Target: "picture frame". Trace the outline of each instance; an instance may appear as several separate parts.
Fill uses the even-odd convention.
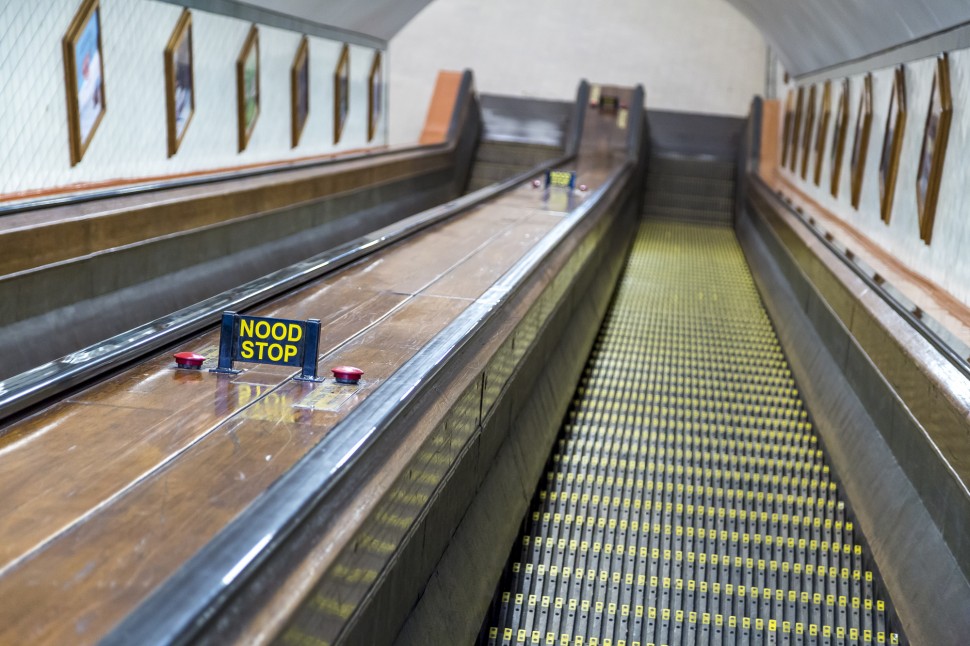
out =
[[[349,85],[350,71],[349,46],[344,43],[334,71],[334,145],[339,144],[349,111],[350,89]]]
[[[872,122],[872,74],[868,73],[864,78],[859,101],[852,152],[850,161],[851,171],[851,203],[854,208],[858,209],[860,205],[864,174],[870,139]]]
[[[796,95],[795,117],[792,130],[791,155],[789,161],[789,169],[793,172],[797,170],[798,150],[798,143],[800,138],[802,119],[802,110],[804,102],[804,87],[798,87]]]
[[[786,104],[783,125],[781,166],[784,167],[788,165],[788,161],[791,148],[791,137],[794,118],[794,90],[789,90],[786,100]]]
[[[833,136],[831,155],[831,167],[830,192],[833,198],[837,198],[839,193],[846,141],[850,108],[850,84],[848,79],[843,79],[840,94],[838,101]]]
[[[99,0],[83,0],[62,41],[65,72],[70,159],[72,167],[80,163],[106,113],[105,84]]]
[[[916,187],[920,238],[927,246],[931,243],[935,214],[945,162],[946,152],[952,118],[953,106],[949,72],[949,61],[947,53],[937,57],[936,66],[924,130],[918,169]]]
[[[816,118],[817,96],[817,89],[815,85],[811,85],[809,92],[801,146],[801,164],[800,175],[803,180],[807,180],[810,156],[812,148],[812,137]]]
[[[383,105],[383,85],[382,62],[382,55],[380,50],[375,50],[368,80],[368,134],[367,141],[371,142],[377,133],[378,125],[382,115]]]
[[[823,86],[821,99],[819,123],[816,134],[815,145],[815,151],[814,182],[817,187],[821,185],[823,163],[828,136],[829,125],[831,120],[832,98],[832,90],[830,81],[826,81]]]
[[[260,64],[258,28],[254,23],[250,28],[236,62],[238,143],[239,152],[243,152],[248,145],[255,127],[260,111]]]
[[[309,113],[309,42],[308,37],[304,35],[298,46],[291,69],[291,147],[296,148],[299,144]]]
[[[168,157],[174,156],[178,150],[194,114],[195,108],[192,27],[191,14],[188,9],[183,9],[164,52],[165,91],[166,95],[166,124]]]
[[[891,218],[900,155],[905,132],[906,100],[905,67],[900,65],[894,71],[893,84],[887,116],[882,149],[879,166],[880,210],[882,220],[888,225]]]

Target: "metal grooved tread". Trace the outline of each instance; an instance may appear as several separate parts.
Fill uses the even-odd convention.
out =
[[[588,363],[546,475],[508,565],[480,638],[480,643],[591,646],[646,646],[650,644],[875,644],[900,642],[865,556],[862,541],[833,478],[732,230],[648,219],[641,226],[626,272]]]

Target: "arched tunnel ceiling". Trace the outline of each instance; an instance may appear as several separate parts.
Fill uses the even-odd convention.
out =
[[[752,21],[760,30],[790,73],[796,77],[869,56],[970,22],[970,0],[727,0]]]
[[[963,25],[970,24],[970,0],[726,0],[755,24],[791,74],[798,77],[867,57]],[[364,35],[384,41],[389,40],[432,0],[194,0],[194,4],[216,4],[231,2]]]
[[[319,24],[331,26],[387,41],[394,35],[413,17],[432,0],[240,0],[240,4],[247,4],[277,13],[291,16]]]

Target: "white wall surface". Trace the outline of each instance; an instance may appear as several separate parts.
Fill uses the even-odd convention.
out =
[[[867,156],[859,210],[851,206],[851,150],[864,74],[850,77],[850,119],[838,199],[830,197],[828,181],[831,176],[830,155],[839,82],[833,79],[833,121],[828,134],[821,187],[785,170],[781,172],[814,200],[867,237],[911,269],[942,287],[965,303],[970,304],[970,221],[970,191],[970,115],[965,106],[970,105],[970,50],[950,52],[950,72],[954,109],[931,244],[924,244],[919,235],[916,184],[919,157],[935,67],[935,58],[915,61],[906,64],[907,117],[891,219],[888,225],[881,221],[878,168],[893,81],[893,68],[873,70],[873,123]]]
[[[393,104],[390,126],[391,143],[417,141],[438,69],[473,69],[479,91],[487,93],[571,100],[581,77],[595,83],[630,85],[645,84],[648,105],[653,108],[746,116],[752,96],[764,92],[765,48],[761,34],[725,0],[613,0],[606,2],[575,0],[434,0],[391,40],[390,92]]]
[[[343,43],[310,37],[310,111],[299,147],[291,148],[290,69],[302,34],[260,25],[261,111],[246,150],[238,153],[235,63],[251,24],[233,18],[192,11],[196,110],[176,156],[167,157],[163,51],[181,13],[181,7],[150,0],[101,0],[106,112],[80,164],[70,166],[62,39],[81,2],[77,0],[11,0],[0,4],[0,117],[0,195],[62,188],[80,184],[166,176],[325,154],[386,142],[386,110],[373,142],[367,144],[367,83],[374,51],[365,47],[350,46],[351,76],[350,112],[339,147],[333,145],[333,72]]]

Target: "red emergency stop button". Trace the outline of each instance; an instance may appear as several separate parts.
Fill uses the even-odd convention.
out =
[[[191,352],[180,352],[173,355],[178,368],[200,369],[206,359],[206,356]]]
[[[357,384],[363,374],[362,370],[358,368],[349,366],[340,366],[331,369],[337,383],[346,384]]]

